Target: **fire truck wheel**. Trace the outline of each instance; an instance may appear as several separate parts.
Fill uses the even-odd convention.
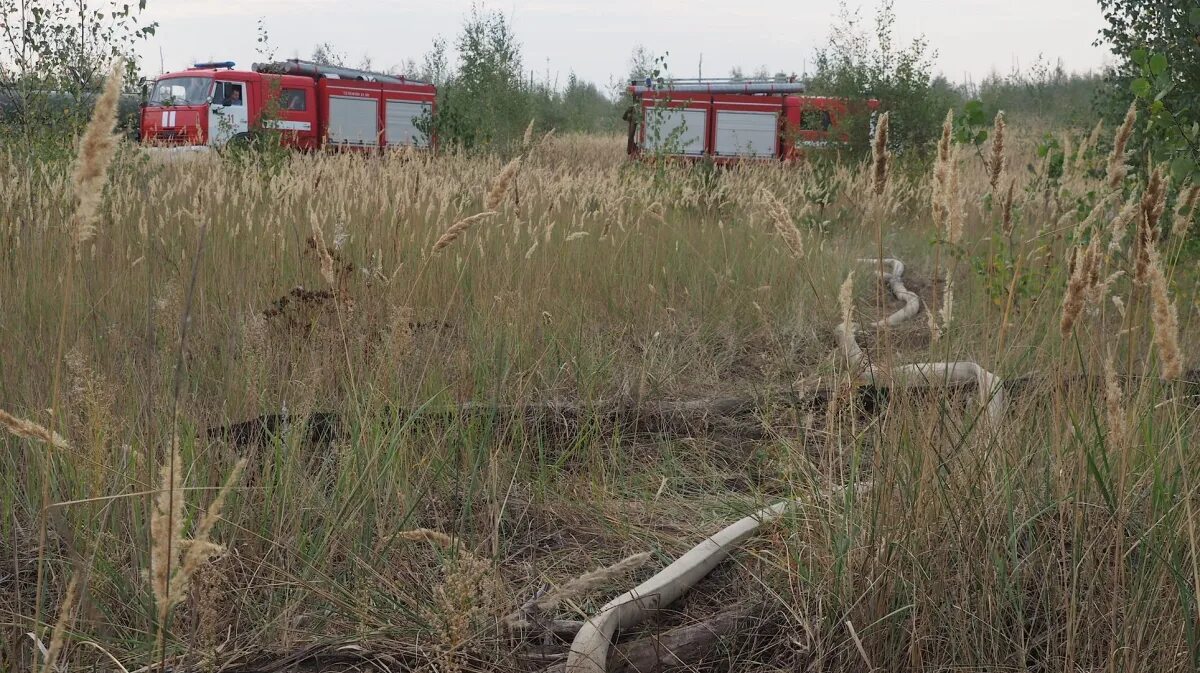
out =
[[[254,135],[248,132],[242,132],[231,137],[227,142],[227,146],[229,149],[240,150],[249,149],[254,144]]]

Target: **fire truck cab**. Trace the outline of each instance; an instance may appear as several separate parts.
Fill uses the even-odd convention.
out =
[[[721,163],[749,160],[785,160],[799,158],[808,149],[845,143],[850,139],[847,132],[839,128],[851,113],[862,111],[873,116],[880,103],[873,99],[857,103],[848,99],[805,95],[805,84],[796,81],[700,80],[632,81],[627,90],[634,103],[627,116],[629,123],[627,152],[630,156],[661,155],[686,159],[708,159]]]
[[[191,149],[216,148],[266,132],[279,132],[284,145],[305,151],[325,147],[337,149],[374,150],[402,146],[429,147],[432,141],[421,129],[420,119],[434,110],[437,89],[428,83],[359,70],[326,66],[297,60],[254,65],[252,71],[235,71],[233,62],[203,63],[184,71],[166,74],[155,80],[142,109],[139,130],[143,144]]]

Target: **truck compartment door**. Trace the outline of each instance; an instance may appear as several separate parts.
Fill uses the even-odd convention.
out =
[[[705,152],[706,125],[708,118],[708,109],[690,109],[655,106],[651,104],[646,107],[642,134],[644,151],[693,156],[702,156]]]
[[[375,146],[378,142],[379,135],[378,118],[379,99],[332,95],[329,100],[328,140],[334,144]]]
[[[421,148],[429,147],[429,140],[425,133],[418,128],[417,123],[422,117],[431,111],[431,104],[426,102],[386,100],[385,127],[387,146],[402,146],[409,145]]]
[[[719,156],[764,157],[773,157],[777,155],[778,131],[778,113],[718,110],[716,114],[715,153]]]

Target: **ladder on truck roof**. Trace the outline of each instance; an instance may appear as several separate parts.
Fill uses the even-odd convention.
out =
[[[732,94],[777,94],[804,93],[806,89],[805,84],[793,77],[764,79],[728,78],[677,78],[667,79],[647,77],[643,79],[631,79],[629,89],[632,94],[639,94],[661,92]]]
[[[252,71],[262,73],[297,75],[318,78],[325,77],[397,84],[429,84],[427,82],[402,76],[395,76],[377,72],[329,65],[296,59],[267,63],[253,63]]]

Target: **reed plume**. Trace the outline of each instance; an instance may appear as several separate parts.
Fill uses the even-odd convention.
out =
[[[1170,297],[1166,279],[1157,249],[1152,244],[1148,251],[1148,261],[1147,278],[1150,288],[1154,336],[1160,357],[1161,378],[1165,380],[1178,379],[1182,374],[1182,355],[1178,340],[1179,331],[1177,309]]]
[[[946,225],[946,239],[951,245],[956,245],[961,241],[964,229],[965,219],[960,193],[960,178],[958,170],[958,150],[956,146],[950,153],[949,163],[947,167],[947,179],[945,189],[942,193]]]
[[[187,593],[190,579],[202,565],[225,551],[224,547],[211,541],[211,533],[216,524],[220,520],[226,499],[239,479],[246,464],[246,459],[242,459],[234,466],[218,494],[198,523],[191,539],[181,541],[182,560],[172,577],[169,591],[172,606],[178,604]]]
[[[535,119],[531,118],[524,132],[522,143],[522,151],[526,152],[531,148],[534,128],[535,124]]]
[[[182,485],[182,465],[176,437],[169,457],[160,468],[160,488],[155,497],[151,517],[151,532],[152,536],[150,577],[158,616],[157,646],[161,650],[164,644],[167,621],[171,611],[186,596],[191,577],[205,563],[224,552],[224,548],[210,540],[212,530],[219,519],[227,497],[239,479],[246,463],[244,458],[234,466],[218,494],[200,520],[191,539],[183,539],[184,513],[184,495]]]
[[[1099,278],[1098,274],[1100,258],[1098,246],[1099,238],[1095,237],[1089,246],[1078,246],[1073,249],[1070,267],[1071,273],[1064,299],[1060,327],[1061,335],[1065,338],[1070,334],[1077,319],[1084,308],[1089,291],[1097,285]]]
[[[1197,200],[1200,195],[1200,185],[1193,184],[1187,191],[1185,196],[1181,198],[1176,210],[1171,229],[1172,236],[1180,240],[1185,240],[1195,217]]]
[[[889,113],[885,112],[878,118],[872,146],[872,158],[873,192],[877,195],[882,195],[886,188],[888,180],[888,166],[889,154],[888,149]]]
[[[1128,432],[1124,409],[1122,405],[1122,391],[1116,376],[1113,354],[1109,353],[1104,362],[1104,380],[1105,384],[1104,397],[1106,408],[1106,413],[1111,443],[1123,444]]]
[[[485,210],[494,211],[500,206],[508,192],[513,181],[518,174],[522,163],[522,156],[517,156],[504,166],[500,173],[495,178],[485,200]]]
[[[550,592],[537,600],[534,604],[541,611],[551,610],[563,602],[577,598],[595,589],[610,583],[642,567],[653,556],[648,552],[642,552],[628,557],[610,566],[591,571],[569,581],[560,588]]]
[[[1151,253],[1157,245],[1159,236],[1157,225],[1165,209],[1167,193],[1167,182],[1161,167],[1153,170],[1140,202],[1140,216],[1138,223],[1134,281],[1144,284],[1147,280],[1147,275],[1151,261]]]
[[[846,277],[839,290],[839,305],[841,313],[841,327],[843,334],[852,339],[854,338],[853,308],[853,301],[854,273],[852,270]]]
[[[1130,196],[1126,203],[1110,223],[1109,234],[1110,239],[1108,249],[1110,253],[1119,251],[1123,243],[1125,234],[1130,223],[1134,221],[1141,209],[1136,194]]]
[[[418,541],[427,543],[447,550],[455,547],[456,543],[454,539],[442,532],[426,528],[420,528],[407,531],[402,531],[396,534],[398,538],[411,541]]]
[[[1128,173],[1128,167],[1126,163],[1126,150],[1137,116],[1136,103],[1130,105],[1123,122],[1116,132],[1113,148],[1108,160],[1106,181],[1110,189],[1118,189]]]
[[[113,64],[101,95],[97,101],[90,120],[84,131],[72,176],[72,180],[78,204],[74,214],[72,237],[78,256],[83,245],[94,238],[105,184],[117,141],[113,132],[116,124],[124,69],[123,61],[117,60]]]
[[[496,211],[488,210],[462,219],[455,223],[444,232],[435,243],[431,252],[436,254],[456,240],[474,225],[496,214]]]
[[[954,301],[953,282],[953,278],[950,269],[945,271],[943,298],[943,304],[940,313],[943,327],[949,327],[953,318]]]
[[[1081,163],[1086,157],[1087,152],[1097,147],[1100,138],[1103,132],[1103,120],[1099,120],[1087,138],[1080,146],[1077,151],[1075,159],[1075,163]]]
[[[935,231],[940,233],[947,228],[948,212],[946,205],[945,195],[949,187],[949,176],[951,157],[953,122],[953,109],[949,109],[943,125],[942,134],[938,144],[938,150],[934,168],[934,179],[931,192],[931,207]]]
[[[335,263],[324,238],[322,230],[318,223],[314,220],[312,224],[312,246],[318,256],[320,274],[326,282],[332,286],[336,286],[338,283],[335,270]]]
[[[1014,194],[1015,186],[1015,178],[1009,180],[1009,185],[1005,196],[1003,199],[1001,208],[1002,218],[1002,230],[1005,236],[1011,236],[1014,230],[1014,226],[1012,217],[1013,213]]]
[[[160,469],[160,487],[153,501],[151,516],[151,552],[150,579],[157,609],[158,627],[157,641],[160,650],[165,636],[167,617],[172,606],[170,590],[172,573],[177,569],[180,543],[182,536],[184,513],[184,498],[182,490],[182,465],[177,446],[177,437],[172,444],[170,455]]]
[[[74,622],[76,605],[78,601],[79,590],[79,579],[77,574],[73,574],[69,582],[59,607],[59,612],[52,632],[50,644],[45,659],[43,673],[52,673],[55,669],[65,641],[65,634]]]
[[[49,445],[58,449],[70,449],[68,441],[57,433],[33,421],[14,416],[0,409],[0,423],[9,433],[22,438],[35,440]]]
[[[994,122],[991,151],[988,160],[988,167],[989,183],[994,194],[997,190],[1006,165],[1006,159],[1004,154],[1005,116],[1003,111],[999,111],[996,115]]]
[[[776,232],[784,242],[793,258],[798,259],[803,258],[805,251],[802,233],[796,226],[790,213],[785,205],[772,193],[765,188],[760,191],[760,198],[766,206]]]

